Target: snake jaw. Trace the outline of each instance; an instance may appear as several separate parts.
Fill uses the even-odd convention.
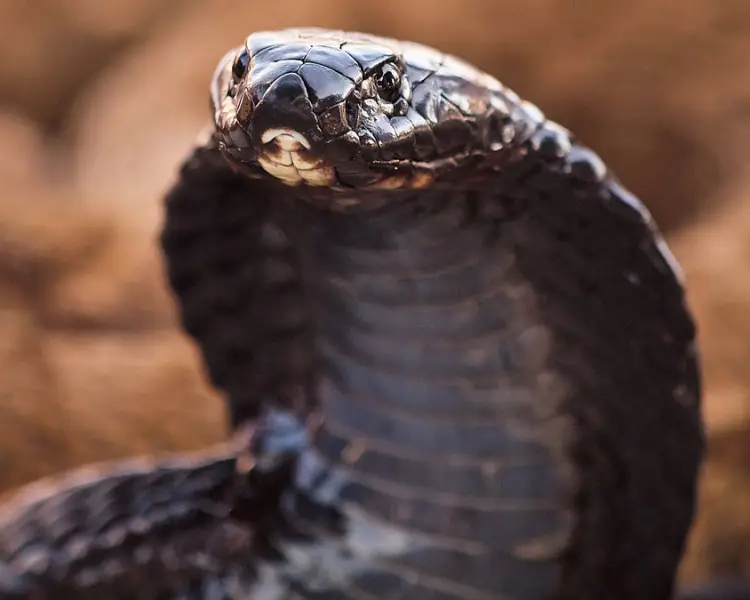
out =
[[[310,155],[311,144],[303,134],[288,128],[269,128],[261,134],[262,150],[258,157],[258,161],[262,168],[269,174],[287,185],[294,186],[304,183],[314,186],[329,186],[335,183],[335,170],[326,165],[324,159]]]

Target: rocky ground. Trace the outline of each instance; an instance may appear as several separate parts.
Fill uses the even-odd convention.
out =
[[[202,447],[223,437],[224,415],[220,400],[206,385],[193,347],[176,329],[173,307],[165,288],[154,238],[160,215],[159,195],[172,178],[176,165],[207,117],[207,81],[219,56],[251,30],[306,24],[360,29],[423,41],[459,54],[493,73],[595,147],[654,212],[683,264],[700,328],[706,380],[706,413],[712,442],[704,475],[700,512],[682,574],[689,581],[720,573],[750,573],[750,375],[750,282],[743,274],[750,262],[750,170],[744,165],[750,146],[750,4],[743,0],[665,2],[657,12],[647,0],[616,2],[445,0],[439,9],[427,1],[382,0],[366,3],[338,0],[236,3],[228,0],[133,0],[102,3],[91,0],[0,0],[0,366],[0,491],[76,464],[113,457]]]

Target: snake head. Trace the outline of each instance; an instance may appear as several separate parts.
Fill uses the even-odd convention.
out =
[[[291,187],[303,185],[344,190],[419,188],[432,184],[444,171],[455,172],[457,166],[507,148],[541,116],[528,112],[518,98],[495,79],[464,62],[422,45],[355,33],[306,28],[251,34],[242,46],[225,54],[216,71],[212,88],[216,133],[220,148],[233,161],[258,176],[270,175]]]

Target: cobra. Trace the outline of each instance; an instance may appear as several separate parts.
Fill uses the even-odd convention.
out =
[[[647,210],[591,150],[491,76],[434,48],[364,34],[308,28],[255,33],[221,59],[210,85],[214,122],[186,160],[166,198],[161,248],[184,329],[200,350],[208,376],[226,398],[232,430],[228,446],[193,455],[104,465],[34,486],[7,509],[0,533],[0,587],[8,598],[241,599],[556,599],[665,600],[673,596],[675,573],[693,516],[697,477],[705,443],[700,407],[701,389],[695,334],[678,266]]]

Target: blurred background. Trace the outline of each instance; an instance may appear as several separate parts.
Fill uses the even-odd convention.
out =
[[[674,0],[655,3],[650,0],[440,0],[317,1],[139,0],[0,0],[0,493],[30,480],[87,462],[139,454],[199,448],[224,439],[224,407],[205,382],[194,347],[177,329],[174,309],[164,283],[155,238],[161,215],[160,197],[208,116],[208,83],[219,57],[253,30],[301,25],[351,28],[424,42],[461,56],[492,73],[594,147],[653,212],[685,270],[691,302],[699,324],[705,375],[705,412],[710,434],[710,451],[702,479],[700,508],[681,576],[686,584],[721,574],[750,574],[750,107],[750,3],[745,0]]]

